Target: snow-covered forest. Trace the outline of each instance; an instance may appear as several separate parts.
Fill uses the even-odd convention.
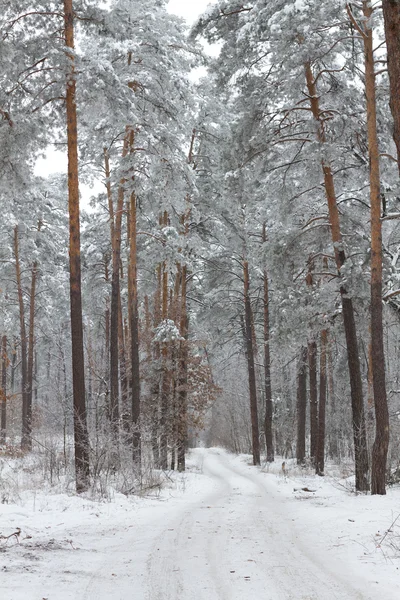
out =
[[[400,524],[400,289],[400,5],[399,0],[252,0],[221,0],[208,6],[191,27],[162,0],[0,0],[0,349],[0,554],[0,590],[6,576],[6,600],[52,598],[225,599],[261,598],[268,587],[270,599],[399,598]],[[46,549],[60,551],[53,587],[48,587],[52,571],[33,566]],[[79,557],[64,567],[78,547],[98,553],[83,566]],[[112,547],[117,556],[107,577],[99,577]],[[292,572],[273,570],[286,560],[297,563]],[[260,549],[267,541],[261,530],[275,541],[276,551]],[[129,530],[132,512],[139,531],[139,542]],[[249,561],[248,574],[237,575],[242,561]],[[124,580],[118,584],[117,567],[124,563]],[[215,509],[209,521],[200,509]]]

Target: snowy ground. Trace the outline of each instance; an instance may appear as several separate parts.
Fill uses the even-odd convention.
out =
[[[192,451],[189,473],[175,476],[174,481],[156,498],[129,498],[115,494],[111,502],[102,503],[64,494],[47,494],[39,490],[20,493],[17,504],[1,504],[0,515],[0,572],[1,600],[311,600],[357,599],[372,600],[398,600],[400,596],[400,552],[395,549],[400,543],[400,520],[389,529],[400,510],[400,489],[390,490],[386,497],[355,496],[349,493],[338,479],[301,476],[293,466],[285,478],[279,471],[280,463],[273,466],[270,473],[250,466],[248,457],[235,457],[219,449]],[[15,536],[5,538],[20,528],[19,544]],[[302,491],[303,486],[316,492]]]

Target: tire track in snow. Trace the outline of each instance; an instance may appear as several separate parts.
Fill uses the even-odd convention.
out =
[[[204,453],[204,473],[215,479],[219,490],[196,504],[186,508],[180,517],[168,525],[157,539],[148,562],[149,592],[146,600],[243,600],[247,599],[283,600],[373,600],[369,597],[329,571],[329,555],[325,556],[326,564],[312,555],[305,545],[306,541],[299,540],[287,514],[281,500],[269,492],[257,472],[249,473],[246,468],[238,468],[224,451],[209,451]]]

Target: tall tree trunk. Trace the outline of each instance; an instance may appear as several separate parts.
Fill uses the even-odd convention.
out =
[[[367,421],[366,425],[367,427],[367,438],[369,455],[371,458],[372,450],[371,451],[374,435],[375,429],[374,406],[373,378],[372,375],[372,354],[371,331],[371,322],[370,325],[369,331],[370,335],[370,339],[368,345],[367,370],[367,386],[368,390],[367,399],[367,413],[366,417]]]
[[[11,370],[11,379],[10,384],[11,390],[11,394],[14,394],[15,390],[15,376],[17,364],[17,344],[15,336],[13,339],[12,351]]]
[[[71,318],[72,360],[73,396],[76,488],[78,492],[86,491],[89,486],[89,441],[87,425],[85,390],[85,378],[83,332],[81,286],[80,232],[79,188],[78,169],[78,143],[76,97],[76,76],[74,62],[74,16],[72,0],[64,0],[65,41],[66,47],[73,51],[67,55],[70,65],[66,86],[67,139],[68,145],[68,193],[70,242],[69,243],[70,269],[70,296]]]
[[[19,307],[20,332],[21,342],[21,377],[22,399],[22,427],[21,446],[22,450],[27,451],[31,449],[31,443],[30,428],[28,422],[28,406],[27,383],[28,366],[27,365],[27,341],[25,317],[25,309],[23,295],[21,275],[21,268],[19,254],[18,225],[14,227],[14,250],[17,288]]]
[[[186,449],[188,432],[187,413],[187,396],[188,374],[188,327],[187,304],[187,266],[183,265],[181,275],[181,295],[180,318],[180,334],[183,339],[180,343],[179,353],[180,357],[179,371],[178,394],[178,470],[181,472],[185,471],[186,465]]]
[[[179,418],[178,395],[180,358],[179,353],[179,344],[174,342],[171,345],[171,400],[170,416],[171,454],[171,470],[175,470],[177,466],[178,432],[179,430]],[[174,289],[170,291],[170,296],[169,319],[173,321],[179,328],[180,320],[179,316],[180,314],[179,306],[182,271],[180,263],[177,262],[176,269]]]
[[[110,399],[109,416],[114,437],[114,442],[117,443],[119,424],[119,315],[120,293],[120,270],[121,250],[122,228],[122,219],[124,200],[124,186],[126,182],[125,176],[121,177],[118,190],[117,205],[115,212],[111,186],[109,158],[107,149],[104,149],[106,184],[110,221],[110,233],[112,249],[111,303],[110,312]],[[122,158],[126,157],[128,151],[129,141],[129,131],[127,130],[124,139],[122,154]]]
[[[327,353],[328,331],[324,329],[321,333],[320,358],[320,376],[319,399],[318,424],[318,435],[315,464],[316,468],[316,474],[321,476],[324,475],[325,445],[325,432],[326,410],[327,384]]]
[[[248,369],[250,404],[251,423],[252,435],[252,443],[253,465],[260,465],[260,444],[259,437],[258,414],[257,400],[256,379],[254,355],[252,319],[252,311],[249,290],[250,286],[249,277],[249,268],[248,261],[244,260],[243,263],[244,285],[245,330],[246,346],[246,353]]]
[[[390,86],[390,106],[394,123],[394,131],[393,136],[397,150],[398,167],[400,173],[400,4],[398,0],[382,0],[383,11],[385,27],[385,33],[387,49],[387,63]]]
[[[28,348],[27,371],[26,394],[27,406],[26,410],[27,422],[27,435],[29,442],[31,448],[32,445],[32,406],[33,384],[34,349],[34,337],[35,315],[35,303],[37,274],[37,264],[35,261],[32,268],[31,280],[30,301],[29,332],[28,337]]]
[[[1,360],[2,364],[1,393],[0,412],[0,444],[6,444],[7,426],[7,366],[8,362],[7,353],[7,336],[3,334],[2,338],[1,351],[2,356]]]
[[[161,468],[161,456],[160,447],[161,441],[160,437],[161,425],[161,416],[160,412],[161,408],[160,379],[160,369],[159,367],[153,371],[153,379],[151,383],[152,421],[151,428],[152,444],[152,448],[154,464],[157,468]],[[162,267],[160,263],[157,268],[157,283],[154,298],[153,325],[154,329],[159,326],[162,312],[161,308],[162,288]],[[153,346],[153,360],[156,365],[159,365],[161,353],[160,349],[160,345],[157,341]]]
[[[272,396],[271,373],[270,342],[270,319],[269,296],[269,282],[267,269],[264,268],[263,278],[264,296],[263,324],[264,328],[264,363],[265,407],[264,430],[266,445],[267,462],[274,462],[274,455],[273,432],[272,426],[273,422],[273,409]],[[266,224],[264,223],[263,228],[262,238],[264,245],[266,242]]]
[[[160,424],[160,461],[162,469],[168,469],[168,412],[170,385],[170,376],[168,366],[168,357],[169,355],[167,342],[161,342],[162,368],[161,397]],[[165,321],[168,317],[168,267],[166,262],[164,262],[162,276],[162,320]],[[168,213],[164,212],[162,223],[165,228],[168,224]]]
[[[311,341],[308,345],[308,355],[309,377],[310,399],[310,454],[311,462],[315,465],[318,437],[318,396],[317,373],[317,345],[315,341]]]
[[[131,428],[131,417],[128,402],[129,391],[128,388],[128,382],[126,352],[124,332],[122,310],[121,294],[119,295],[118,322],[119,355],[121,390],[122,421],[122,425],[125,433],[130,434]]]
[[[365,64],[365,79],[367,106],[367,122],[370,172],[371,237],[371,344],[372,376],[376,423],[376,434],[372,452],[371,487],[371,494],[386,495],[386,468],[389,440],[389,417],[386,391],[383,328],[382,277],[382,234],[379,155],[377,128],[376,101],[376,89],[373,44],[373,32],[370,26],[373,11],[368,0],[363,0],[363,11],[366,22],[364,40]]]
[[[334,371],[332,347],[332,338],[328,335],[327,352],[327,396],[330,408],[329,415],[330,428],[329,445],[329,453],[331,457],[337,459],[339,456],[339,429],[337,421],[336,401],[335,396],[334,375]]]
[[[139,328],[138,305],[137,272],[137,201],[135,192],[132,190],[130,197],[130,204],[129,253],[128,294],[129,318],[131,348],[130,346],[131,362],[131,399],[132,421],[132,447],[135,460],[140,461],[141,449],[141,445],[140,426],[139,422],[140,416],[140,375],[139,352]],[[131,152],[134,152],[133,143],[133,131],[130,146]]]
[[[105,305],[106,305],[104,318],[105,326],[105,352],[106,372],[108,376],[107,384],[105,390],[105,402],[107,414],[108,416],[110,412],[110,384],[111,386],[110,377],[109,361],[110,353],[110,297],[107,293],[105,300]],[[105,274],[104,276],[107,289],[110,282],[109,267],[109,257],[105,254],[104,259]]]
[[[352,408],[352,419],[355,457],[356,487],[357,491],[365,491],[369,490],[368,471],[368,457],[361,371],[353,303],[346,287],[343,283],[340,288],[343,318],[346,341],[351,392]],[[332,168],[326,161],[322,160],[322,169],[324,177],[324,185],[327,199],[331,229],[331,233],[337,267],[339,274],[346,260],[343,244]],[[320,108],[318,92],[310,63],[305,63],[305,70],[306,79],[312,113],[318,126],[318,139],[321,144],[326,144],[326,139],[323,116]]]
[[[306,418],[307,396],[307,370],[306,366],[307,358],[307,348],[302,348],[299,361],[297,379],[297,430],[296,453],[297,464],[302,465],[305,463],[306,446]]]
[[[105,311],[104,319],[105,327],[105,355],[107,358],[106,360],[108,361],[110,350],[110,300],[107,294],[105,301],[106,306]],[[105,275],[104,275],[107,288],[110,281],[109,274],[109,257],[107,254],[104,258]]]

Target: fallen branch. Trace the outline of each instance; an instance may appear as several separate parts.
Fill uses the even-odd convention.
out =
[[[20,541],[19,543],[19,537],[21,533],[21,529],[17,527],[16,531],[7,536],[0,534],[0,539],[2,539],[6,540],[6,545],[10,538],[15,537],[16,540],[19,545]]]

